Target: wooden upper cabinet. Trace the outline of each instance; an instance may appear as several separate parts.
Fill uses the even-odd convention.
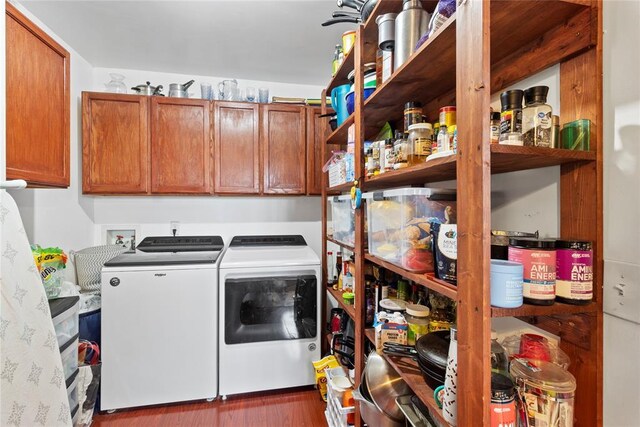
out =
[[[149,97],[131,95],[91,92],[83,92],[83,136],[82,187],[84,193],[108,194],[113,193],[127,194],[148,192],[149,136],[148,128],[149,114]]]
[[[214,132],[214,192],[222,194],[260,194],[260,182],[259,108],[257,104],[230,102],[213,102]]]
[[[263,190],[264,194],[306,194],[306,152],[305,127],[306,111],[305,107],[273,104],[261,105],[261,128],[260,132],[262,144],[264,177]]]
[[[151,193],[170,193],[197,194],[210,193],[212,186],[211,162],[212,154],[209,102],[204,100],[161,97],[151,97]]]
[[[6,12],[6,174],[8,179],[24,179],[31,185],[40,186],[69,187],[70,97],[70,56],[68,52],[9,3],[5,3]]]
[[[321,113],[320,108],[315,108],[307,107],[307,124],[306,128],[307,136],[307,195],[321,195],[322,186],[326,184],[326,177],[323,181],[323,176],[322,168],[331,155],[332,151],[339,150],[339,145],[327,145],[324,158],[322,158],[322,146],[326,141],[331,132],[329,124],[329,117],[320,117]]]

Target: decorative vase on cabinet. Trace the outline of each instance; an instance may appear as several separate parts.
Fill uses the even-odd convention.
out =
[[[121,74],[115,73],[110,73],[111,80],[107,83],[105,85],[107,92],[114,93],[118,93],[127,94],[127,87],[124,81],[125,76]]]

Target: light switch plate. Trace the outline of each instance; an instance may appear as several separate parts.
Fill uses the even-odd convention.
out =
[[[605,260],[604,273],[604,292],[603,308],[605,313],[639,324],[640,324],[640,265],[615,261]]]

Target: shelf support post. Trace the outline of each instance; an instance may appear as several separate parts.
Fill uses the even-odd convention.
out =
[[[457,305],[458,349],[458,385],[457,426],[490,425],[490,327],[491,321],[489,281],[490,273],[490,228],[491,216],[490,193],[491,180],[490,173],[489,119],[490,115],[490,51],[489,0],[458,1],[456,24],[456,86],[458,141],[457,167],[458,255],[458,298]]]

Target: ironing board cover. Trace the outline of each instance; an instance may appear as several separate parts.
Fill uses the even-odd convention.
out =
[[[71,426],[70,410],[60,354],[45,292],[38,273],[18,209],[14,200],[6,191],[0,191],[0,221],[1,225],[0,254],[1,259],[0,298],[0,426]]]

